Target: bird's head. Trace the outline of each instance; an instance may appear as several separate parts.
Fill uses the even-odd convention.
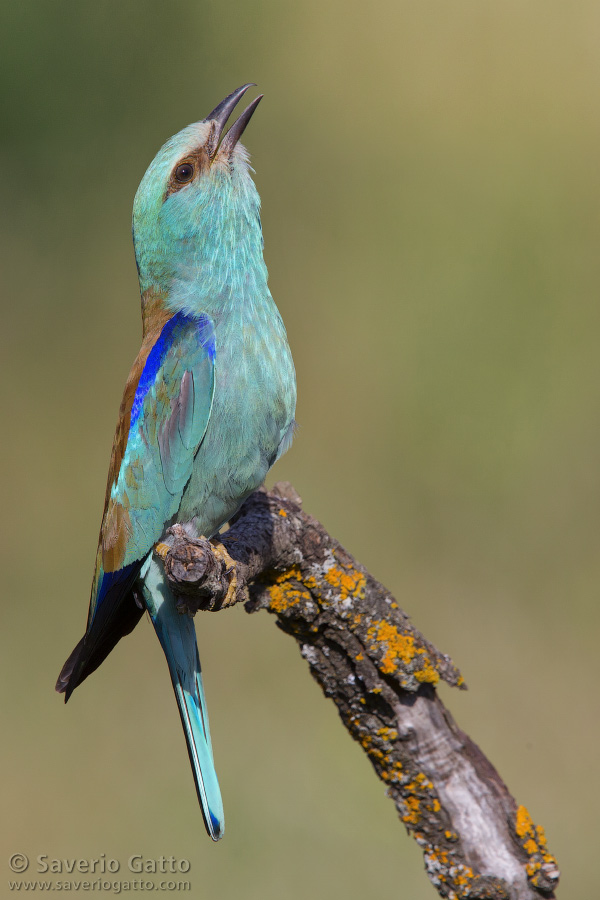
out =
[[[225,282],[236,278],[236,272],[253,264],[262,267],[262,234],[259,215],[260,200],[250,174],[247,151],[238,141],[263,95],[258,96],[244,111],[225,134],[225,126],[238,101],[252,85],[246,84],[230,94],[202,121],[189,125],[166,142],[149,166],[136,193],[133,211],[133,236],[142,294],[159,291],[168,295],[200,290],[212,296],[225,288]]]

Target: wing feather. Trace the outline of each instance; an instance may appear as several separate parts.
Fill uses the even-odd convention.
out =
[[[147,335],[126,386],[114,443],[86,633],[63,668],[56,688],[68,697],[76,686],[96,668],[123,635],[132,629],[142,614],[133,597],[133,584],[143,562],[178,509],[183,491],[191,475],[194,457],[203,439],[210,417],[214,388],[215,340],[212,322],[206,317],[194,318],[180,313],[166,320],[162,318],[154,335]]]
[[[214,386],[214,332],[210,320],[205,317],[198,319],[178,314],[166,323],[148,358],[140,378],[133,405],[128,440],[118,473],[111,487],[102,531],[103,549],[103,564],[106,571],[105,555],[112,545],[119,548],[118,569],[144,557],[161,535],[166,524],[177,511],[184,488],[191,475],[194,457],[204,436],[210,415]],[[112,508],[122,509],[116,528],[110,528]]]

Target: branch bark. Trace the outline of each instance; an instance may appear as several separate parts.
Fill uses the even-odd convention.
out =
[[[453,900],[535,900],[552,897],[560,875],[555,858],[547,850],[543,827],[534,825],[525,807],[517,804],[497,772],[476,744],[458,727],[435,691],[439,680],[464,690],[465,682],[451,659],[437,650],[413,625],[388,591],[310,516],[302,510],[300,498],[289,484],[280,483],[270,492],[259,490],[248,498],[226,532],[217,541],[195,536],[188,525],[173,525],[159,551],[181,612],[193,615],[199,609],[215,611],[241,601],[249,613],[264,609],[276,616],[278,626],[297,640],[300,651],[327,697],[334,701],[345,727],[365,751],[406,827],[422,849],[427,873],[440,896]]]

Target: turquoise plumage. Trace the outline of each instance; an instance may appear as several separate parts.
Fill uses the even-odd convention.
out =
[[[263,480],[272,463],[288,448],[293,434],[296,393],[294,369],[283,323],[268,289],[260,217],[260,201],[250,174],[247,152],[238,141],[261,97],[252,102],[223,137],[225,125],[236,104],[251,85],[245,85],[226,97],[206,119],[182,130],[162,147],[143,177],[134,202],[133,233],[142,299],[143,343],[125,387],[113,447],[86,631],[63,667],[56,687],[66,698],[103,661],[121,637],[130,632],[147,609],[165,654],[175,691],[206,828],[215,841],[224,834],[223,807],[214,765],[193,620],[180,615],[153,550],[173,522],[191,522],[197,533],[212,538]]]

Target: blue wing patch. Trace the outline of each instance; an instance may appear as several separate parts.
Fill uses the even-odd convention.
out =
[[[127,443],[118,473],[112,485],[102,528],[102,567],[105,572],[122,568],[145,556],[163,533],[165,526],[177,511],[184,488],[191,475],[194,457],[203,438],[209,421],[214,389],[215,336],[211,320],[207,316],[191,317],[179,312],[166,323],[148,355],[138,381],[131,409]]]
[[[203,315],[194,320],[182,313],[178,313],[165,324],[158,339],[152,348],[148,356],[137,386],[130,416],[130,432],[134,427],[142,410],[144,398],[155,381],[173,340],[174,332],[191,321],[195,323],[200,343],[205,350],[211,363],[214,365],[216,352],[214,334],[211,320]]]

